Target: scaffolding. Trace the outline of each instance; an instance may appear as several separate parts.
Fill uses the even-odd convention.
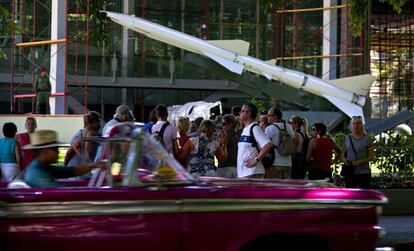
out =
[[[377,78],[377,82],[371,89],[371,94],[375,117],[381,118],[390,116],[402,110],[406,109],[412,111],[414,107],[414,10],[414,6],[413,1],[408,1],[402,8],[402,13],[397,15],[389,5],[383,3],[375,2],[372,9],[371,40],[371,67]]]
[[[11,63],[10,67],[11,71],[10,86],[10,113],[23,113],[23,100],[18,95],[22,93],[34,93],[34,84],[30,86],[25,85],[24,83],[26,67],[25,66],[27,62],[33,62],[30,66],[30,72],[32,81],[33,84],[35,82],[35,62],[36,52],[34,47],[29,48],[30,52],[27,56],[22,45],[20,48],[17,44],[22,44],[23,40],[27,39],[31,41],[35,41],[37,37],[36,22],[37,0],[32,1],[32,13],[29,12],[30,5],[21,0],[13,0],[11,8],[12,19],[14,23],[18,24],[31,33],[27,34],[24,34],[23,29],[13,30],[11,36],[12,44]],[[34,100],[31,96],[31,112],[34,112]],[[15,106],[17,101],[17,107]]]
[[[348,4],[335,5],[327,7],[320,7],[321,2],[296,0],[292,1],[279,0],[272,3],[272,42],[271,53],[276,60],[277,64],[286,67],[299,70],[318,77],[322,77],[333,71],[336,78],[348,77],[355,75],[369,73],[369,68],[364,59],[370,54],[366,47],[366,33],[356,38],[352,37],[347,14],[348,12]],[[329,25],[334,25],[338,23],[334,29],[340,29],[336,41],[323,36],[323,31]],[[337,53],[322,54],[322,45],[324,40],[335,44],[337,48]],[[327,58],[337,58],[336,66],[322,73],[322,60]],[[322,21],[323,12],[335,10],[337,13],[325,26]]]
[[[81,114],[87,112],[87,90],[88,68],[89,24],[89,1],[73,1],[67,0],[66,5],[66,38],[62,39],[50,40],[51,8],[51,0],[40,1],[40,0],[27,1],[23,0],[13,0],[11,8],[12,20],[21,26],[30,33],[18,33],[13,30],[12,39],[11,72],[10,85],[10,113],[25,113],[29,112],[34,113],[35,96],[34,91],[37,70],[42,67],[50,68],[46,66],[54,55],[50,55],[50,48],[45,51],[46,57],[38,59],[39,55],[39,48],[53,44],[60,43],[64,43],[65,56],[64,75],[64,92],[56,92],[51,94],[51,97],[64,97],[64,109],[65,113]],[[29,72],[31,78],[30,85],[24,84],[25,80],[25,76]],[[84,49],[83,58],[79,59],[79,50]],[[26,106],[24,101],[30,98],[30,107]],[[75,86],[70,91],[68,87],[70,85]],[[84,8],[79,8],[81,3]],[[74,59],[68,61],[68,57]],[[85,63],[78,63],[81,61]]]
[[[88,75],[89,53],[90,13],[90,0],[82,1],[74,1],[66,0],[66,35],[65,58],[65,84],[64,88],[65,92],[68,96],[65,100],[66,113],[83,114],[87,112],[88,108]],[[70,90],[69,86],[74,86]]]

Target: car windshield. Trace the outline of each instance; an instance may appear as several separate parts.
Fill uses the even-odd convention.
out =
[[[110,186],[137,186],[155,182],[174,183],[191,182],[193,178],[164,148],[153,136],[147,133],[143,132],[143,124],[139,123],[131,123],[127,122],[118,124],[113,127],[108,138],[102,138],[98,152],[97,161],[101,160],[108,162],[106,174],[98,173],[94,173],[91,178],[90,185],[97,186],[103,183],[98,180],[106,178],[106,184]]]

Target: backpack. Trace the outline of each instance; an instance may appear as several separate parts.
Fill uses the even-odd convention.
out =
[[[267,154],[263,157],[261,161],[264,167],[267,168],[272,167],[275,159],[275,147],[273,144],[272,147]],[[258,147],[257,142],[254,136],[253,129],[256,126],[260,126],[256,123],[252,125],[250,129],[250,136],[252,139],[252,146],[256,148],[257,148],[258,152],[260,152],[259,148]]]
[[[152,134],[155,140],[156,139],[158,141],[165,147],[163,137],[164,133],[166,129],[170,124],[168,121],[166,122],[161,126],[160,131],[157,131],[153,133]],[[151,130],[152,132],[152,128],[151,126]]]
[[[280,155],[285,156],[291,155],[295,153],[295,147],[292,136],[287,132],[285,122],[283,122],[284,126],[284,127],[282,130],[278,125],[274,124],[271,124],[275,126],[279,129],[279,142],[276,148]]]

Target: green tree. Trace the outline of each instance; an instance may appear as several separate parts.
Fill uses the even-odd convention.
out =
[[[367,10],[368,6],[368,0],[349,0],[349,11],[350,23],[354,36],[359,36],[361,33],[363,23],[366,17]],[[401,13],[403,7],[408,0],[380,0],[381,3],[386,3],[390,4],[395,11],[399,14]],[[271,9],[272,4],[276,4],[276,0],[262,0],[261,4],[264,11]]]
[[[258,110],[259,113],[264,111],[266,110],[266,106],[264,101],[256,98],[254,97],[252,97],[252,98],[248,100],[248,102],[255,105]]]
[[[13,18],[11,14],[7,9],[0,5],[0,36],[4,37],[8,37],[12,35],[14,31],[15,32],[24,33],[25,31],[24,27],[20,25],[13,22]],[[7,56],[1,48],[0,49],[0,60],[3,59],[7,59]]]
[[[107,4],[107,0],[89,0],[89,19],[90,27],[89,38],[90,44],[94,45],[100,49],[104,50],[108,43],[108,35],[106,27],[107,19],[105,13],[101,12]],[[86,10],[88,6],[87,5],[88,1],[77,1],[76,3],[79,9]],[[82,36],[87,34],[77,34],[77,36]]]
[[[367,10],[368,6],[368,1],[370,0],[349,0],[349,12],[350,22],[353,33],[354,36],[358,36],[361,34],[362,26],[363,23],[366,17]],[[380,0],[381,3],[387,3],[392,6],[395,11],[399,14],[400,14],[402,10],[402,6],[404,6],[407,1],[408,0]]]

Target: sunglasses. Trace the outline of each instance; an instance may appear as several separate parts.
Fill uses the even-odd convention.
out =
[[[360,116],[352,116],[352,119],[357,118],[363,118]]]

